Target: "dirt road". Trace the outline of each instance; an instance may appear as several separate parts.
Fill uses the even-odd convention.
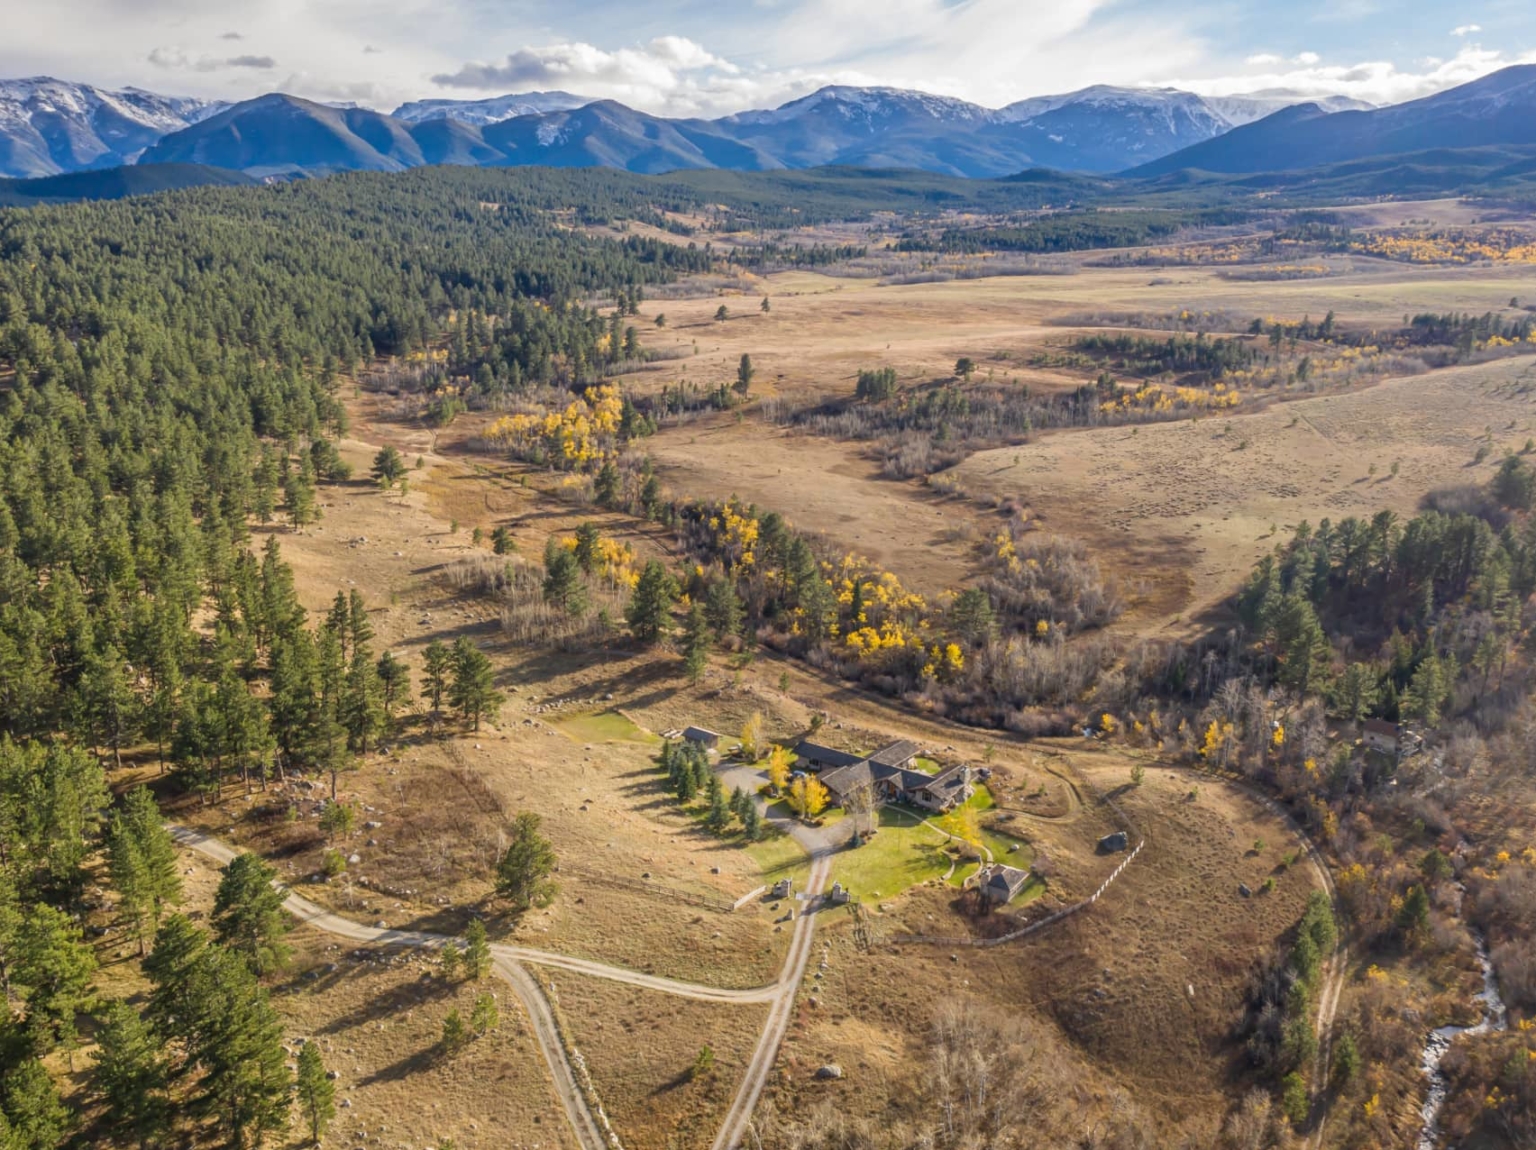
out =
[[[543,965],[700,1001],[739,1003],[772,1003],[767,1023],[715,1144],[715,1150],[733,1150],[741,1143],[788,1026],[798,989],[810,960],[814,918],[811,912],[831,870],[832,848],[808,828],[789,827],[792,834],[811,836],[812,868],[805,889],[806,905],[797,922],[786,962],[774,984],[758,988],[731,990],[657,977],[627,969],[532,948],[492,944],[493,970],[510,985],[524,1006],[572,1128],[584,1150],[610,1150],[570,1065],[547,1000],[522,963]],[[332,913],[279,884],[285,894],[284,909],[305,925],[355,942],[434,949],[453,939],[445,935],[364,925]],[[241,853],[228,844],[188,827],[166,824],[176,843],[223,865]]]

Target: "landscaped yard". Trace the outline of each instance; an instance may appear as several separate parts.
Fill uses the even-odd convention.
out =
[[[787,877],[793,880],[797,888],[802,886],[809,869],[810,859],[806,852],[788,834],[775,834],[756,843],[747,843],[744,848],[748,855],[760,866],[765,881],[771,884]]]
[[[644,745],[657,745],[662,741],[658,736],[646,731],[621,713],[614,711],[577,714],[556,721],[555,727],[577,742],[589,743],[626,742]]]
[[[900,809],[885,806],[879,812],[879,833],[862,845],[838,853],[833,876],[858,898],[875,898],[891,896],[929,879],[943,877],[953,862],[944,849],[950,842],[932,828],[921,824],[916,816]]]

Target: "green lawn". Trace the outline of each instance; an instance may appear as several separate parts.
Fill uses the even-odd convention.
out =
[[[951,858],[943,851],[947,841],[931,828],[920,824],[916,816],[901,810],[886,807],[879,812],[879,831],[872,839],[858,847],[844,850],[835,857],[834,877],[860,899],[889,897],[919,883],[942,876],[951,866]]]
[[[662,740],[657,736],[645,730],[623,715],[614,711],[577,714],[557,721],[554,726],[576,742],[596,743],[627,742],[650,746],[659,745]]]
[[[806,852],[788,834],[775,834],[756,843],[747,843],[744,847],[747,853],[760,867],[765,882],[771,884],[787,877],[793,880],[797,889],[802,888],[809,871],[810,859]]]

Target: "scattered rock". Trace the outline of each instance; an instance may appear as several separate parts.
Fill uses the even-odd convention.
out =
[[[814,1075],[817,1080],[838,1080],[843,1078],[843,1071],[839,1064],[827,1064],[818,1068]]]
[[[1251,898],[1253,893],[1250,887],[1244,883],[1240,883],[1238,889],[1240,896],[1244,898]]]

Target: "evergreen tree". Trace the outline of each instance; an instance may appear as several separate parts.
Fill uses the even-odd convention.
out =
[[[318,1145],[326,1129],[336,1115],[334,1083],[328,1077],[318,1045],[309,1040],[300,1049],[297,1061],[296,1093],[300,1108],[314,1144]]]
[[[463,956],[459,947],[454,942],[450,941],[444,944],[439,955],[440,964],[444,979],[450,983],[458,981],[462,970]]]
[[[553,898],[555,887],[549,877],[554,869],[556,858],[553,848],[540,832],[541,818],[531,811],[516,815],[511,831],[509,844],[497,867],[497,893],[511,902],[515,909],[523,911],[537,905],[544,905]]]
[[[659,561],[651,560],[646,564],[636,586],[626,613],[626,619],[635,638],[644,645],[653,645],[665,636],[670,628],[670,615],[677,596],[677,584]]]
[[[482,1036],[496,1029],[500,1022],[499,1009],[494,995],[486,992],[476,996],[471,1014],[470,1026],[476,1036]]]
[[[579,617],[585,612],[587,605],[586,589],[581,577],[580,563],[574,554],[551,539],[545,555],[546,574],[543,589],[544,599],[572,617]]]
[[[161,1142],[169,1129],[172,1111],[168,1094],[169,1067],[161,1041],[131,1006],[121,1000],[111,1003],[103,1015],[95,1037],[98,1045],[92,1075],[93,1085],[104,1101],[110,1124],[144,1150]]]
[[[399,451],[392,446],[385,445],[376,455],[373,462],[371,474],[376,483],[386,491],[392,489],[397,482],[407,474],[407,466]]]
[[[722,642],[727,642],[740,636],[743,624],[743,608],[733,582],[729,577],[713,581],[707,590],[704,607],[706,619],[715,636]]]
[[[285,1131],[289,1122],[293,1083],[286,1065],[282,1024],[243,958],[219,947],[209,947],[201,957],[185,992],[197,1022],[190,1048],[193,1060],[204,1072],[199,1082],[198,1108],[214,1117],[234,1148],[259,1147],[268,1135]]]
[[[601,538],[597,525],[589,521],[585,521],[578,525],[575,535],[575,546],[571,553],[583,573],[588,576],[596,574],[599,566]]]
[[[9,1051],[0,1067],[0,1145],[6,1150],[53,1150],[62,1144],[73,1118],[61,1098],[51,1076],[40,1059],[19,1049],[13,1055]],[[9,1047],[20,1047],[24,1040],[19,1034],[0,1033],[0,1041]]]
[[[743,397],[747,396],[755,375],[755,371],[749,354],[743,353],[740,358],[735,385],[735,390]]]
[[[731,810],[723,790],[718,784],[718,776],[711,775],[717,784],[710,789],[710,806],[705,819],[706,827],[717,834],[723,833],[730,823],[732,818]]]
[[[748,840],[755,842],[761,840],[763,833],[763,825],[761,816],[755,804],[751,804],[745,809],[742,819],[744,833]]]
[[[211,920],[216,938],[244,958],[255,974],[263,974],[282,967],[287,961],[289,950],[284,941],[288,928],[283,908],[284,895],[273,885],[277,878],[276,871],[258,856],[247,853],[237,856],[223,868],[221,880],[216,892]]]
[[[511,554],[515,549],[515,543],[510,531],[505,525],[495,527],[491,537],[493,553],[499,556]]]
[[[24,993],[29,1027],[44,1042],[72,1047],[76,1039],[76,1017],[86,1004],[96,967],[94,952],[84,943],[79,926],[63,912],[45,903],[36,903],[26,913],[12,944],[15,952],[9,980]]]
[[[702,604],[696,602],[691,605],[685,628],[683,644],[684,648],[686,673],[690,683],[697,684],[702,680],[707,669],[709,649],[713,638]]]
[[[284,486],[284,508],[293,527],[298,530],[317,521],[319,517],[312,466],[306,456],[300,471],[290,474]]]
[[[452,677],[448,693],[449,701],[472,726],[472,730],[479,731],[482,715],[494,718],[505,697],[494,688],[494,671],[490,660],[466,637],[460,636],[452,648],[451,667]]]
[[[450,1055],[458,1052],[469,1040],[468,1030],[457,1008],[451,1008],[444,1019],[441,1038],[441,1048]]]
[[[347,744],[349,749],[360,754],[366,754],[371,744],[384,733],[387,718],[383,688],[378,675],[377,667],[364,646],[358,647],[348,672],[341,707],[340,720],[347,733]]]
[[[979,588],[970,588],[957,595],[950,609],[950,622],[956,633],[966,644],[974,647],[983,645],[995,635],[996,629],[995,615],[990,597],[986,591]]]
[[[409,693],[409,670],[407,664],[387,650],[379,659],[376,665],[376,677],[381,687],[381,699],[387,723],[393,721],[395,711]]]
[[[421,696],[428,704],[435,720],[441,712],[443,701],[447,691],[452,662],[450,651],[441,641],[435,640],[423,652],[423,675]]]
[[[147,788],[139,787],[125,795],[122,808],[110,819],[107,838],[109,872],[120,896],[120,909],[143,956],[149,938],[158,927],[166,908],[181,901],[182,884],[177,865],[175,844],[161,822],[157,804]]]
[[[594,500],[600,507],[615,508],[621,491],[621,485],[618,471],[611,461],[605,461],[594,480]]]
[[[466,975],[473,980],[483,979],[490,971],[492,960],[485,926],[482,920],[475,918],[467,926],[465,936],[465,948],[463,952],[463,962]]]

